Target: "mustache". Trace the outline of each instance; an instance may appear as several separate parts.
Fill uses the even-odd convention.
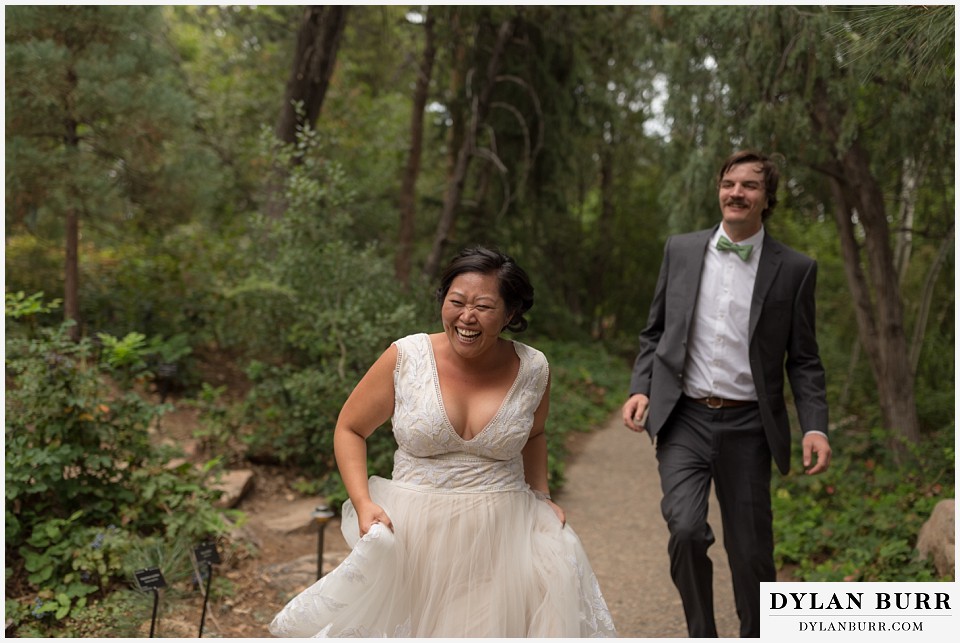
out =
[[[739,198],[730,198],[723,203],[726,205],[747,205],[746,200]]]

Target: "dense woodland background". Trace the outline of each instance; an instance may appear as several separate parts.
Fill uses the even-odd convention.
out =
[[[439,269],[462,245],[492,244],[515,256],[533,277],[537,299],[524,340],[546,351],[555,371],[550,465],[553,484],[562,485],[564,433],[597,424],[622,402],[667,235],[716,223],[715,171],[730,152],[748,146],[783,156],[780,203],[767,231],[819,261],[818,334],[827,374],[837,460],[827,476],[777,479],[778,561],[808,580],[928,580],[934,572],[914,551],[916,531],[939,499],[954,496],[954,235],[955,119],[953,7],[427,6],[9,6],[5,8],[6,100],[6,615],[21,633],[72,632],[130,581],[130,570],[177,560],[192,538],[224,537],[236,515],[215,509],[209,477],[244,460],[302,470],[306,492],[344,499],[332,458],[332,430],[341,402],[371,362],[395,337],[440,328],[432,294]],[[168,465],[178,452],[153,438],[170,401],[198,408],[207,457],[202,467]],[[390,472],[390,432],[379,431],[370,443],[371,471]]]

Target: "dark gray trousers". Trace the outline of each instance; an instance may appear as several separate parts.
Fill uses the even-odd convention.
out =
[[[681,596],[690,637],[717,637],[713,597],[713,568],[707,551],[716,538],[707,520],[710,488],[714,483],[720,508],[725,548],[731,569],[735,601],[740,623],[740,637],[760,637],[760,582],[777,580],[773,552],[772,514],[770,494],[771,456],[763,431],[758,405],[713,410],[682,397],[666,424],[657,435],[657,456],[663,494],[661,509],[670,533],[668,548],[671,564],[671,576]]]

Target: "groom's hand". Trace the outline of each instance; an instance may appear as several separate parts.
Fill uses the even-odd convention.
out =
[[[627,401],[622,408],[622,418],[625,426],[631,430],[638,432],[644,432],[649,404],[649,399],[646,395],[637,393],[631,396]]]
[[[803,464],[806,474],[811,475],[820,473],[824,471],[829,467],[832,451],[826,436],[820,433],[811,432],[804,435],[802,442],[803,454]],[[816,456],[816,464],[811,467],[814,453]]]

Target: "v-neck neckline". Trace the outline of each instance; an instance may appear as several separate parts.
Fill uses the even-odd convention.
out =
[[[516,343],[512,340],[508,340],[520,361],[519,368],[512,384],[500,404],[497,411],[478,433],[469,439],[463,437],[454,426],[447,413],[440,385],[437,360],[432,341],[429,335],[425,335],[432,368],[432,375],[437,401],[446,427],[462,442],[466,444],[473,443],[493,425],[503,413],[508,402],[512,397],[521,379],[525,366],[525,360]]]

